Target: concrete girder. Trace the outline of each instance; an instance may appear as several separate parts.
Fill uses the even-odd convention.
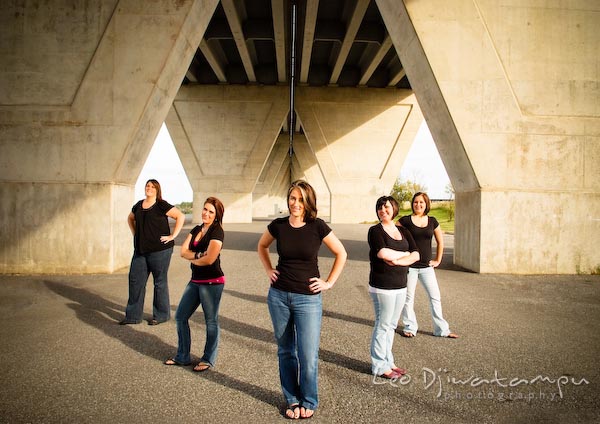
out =
[[[235,0],[221,0],[221,3],[225,12],[232,34],[240,55],[249,82],[256,82],[256,77],[250,51],[246,42],[242,27],[242,21],[245,20],[245,12],[243,3]]]
[[[404,158],[423,119],[411,90],[368,90],[298,87],[296,110],[305,135],[294,134],[294,161],[286,160],[287,151],[281,131],[289,111],[286,87],[188,86],[180,88],[166,123],[195,193],[194,222],[198,222],[204,198],[213,195],[220,197],[227,206],[226,222],[250,222],[254,212],[273,213],[272,204],[254,206],[253,193],[269,202],[276,197],[281,209],[280,192],[258,188],[261,180],[272,185],[280,181],[282,175],[290,175],[292,179],[306,178],[318,189],[320,211],[334,222],[359,222],[373,219],[372,208],[377,197],[388,193],[398,175]]]
[[[369,5],[370,0],[357,0],[348,22],[344,39],[332,67],[333,70],[329,82],[331,84],[336,84],[341,73],[353,43],[355,37],[358,32],[363,17]]]

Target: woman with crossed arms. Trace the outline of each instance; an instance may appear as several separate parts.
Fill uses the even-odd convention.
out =
[[[200,361],[192,370],[199,372],[206,371],[215,366],[216,361],[220,330],[218,320],[218,313],[225,282],[225,277],[220,264],[220,253],[222,249],[224,238],[222,223],[224,212],[224,207],[221,201],[214,197],[210,197],[205,200],[202,212],[202,224],[194,227],[181,246],[181,257],[189,261],[192,273],[191,278],[183,293],[175,315],[178,337],[178,348],[176,356],[165,360],[164,365],[189,365],[191,361],[190,353],[191,347],[191,338],[189,320],[198,307],[202,304],[206,326],[206,338],[203,356]]]
[[[408,266],[420,259],[416,244],[410,234],[406,229],[396,225],[394,221],[399,209],[397,201],[392,196],[381,196],[376,203],[376,212],[380,223],[371,227],[368,233],[370,267],[369,282],[369,292],[373,302],[375,313],[375,320],[370,348],[372,369],[373,375],[388,379],[397,378],[405,374],[406,370],[396,365],[392,351],[395,332],[405,302]]]

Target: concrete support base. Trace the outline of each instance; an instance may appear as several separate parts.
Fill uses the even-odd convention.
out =
[[[11,216],[11,220],[0,220],[1,225],[2,243],[0,247],[0,273],[26,273],[30,274],[45,273],[51,274],[94,273],[112,272],[129,264],[133,248],[132,238],[126,220],[132,205],[133,187],[106,183],[61,183],[25,182],[15,183],[3,182],[0,186],[0,215],[6,217]]]
[[[598,220],[596,211],[600,210],[600,195],[572,192],[547,192],[478,191],[470,193],[457,193],[454,264],[482,273],[549,274],[598,272],[597,249],[594,240],[590,238],[598,230]],[[590,207],[581,213],[573,213],[574,205],[586,204]]]

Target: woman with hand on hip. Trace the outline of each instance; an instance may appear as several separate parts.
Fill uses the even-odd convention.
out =
[[[178,337],[178,348],[176,356],[165,361],[164,365],[188,365],[192,362],[190,357],[191,339],[189,319],[201,304],[206,325],[206,338],[203,356],[200,361],[192,370],[199,372],[205,371],[215,366],[220,332],[218,317],[220,302],[225,282],[225,277],[220,265],[220,255],[224,239],[224,232],[221,224],[224,216],[224,207],[221,201],[214,197],[208,197],[205,202],[202,212],[202,224],[194,227],[181,246],[181,257],[190,261],[190,265],[192,272],[191,279],[184,291],[175,315]]]
[[[168,272],[175,239],[183,227],[185,220],[185,215],[177,208],[162,199],[161,187],[158,181],[150,178],[145,185],[145,199],[138,202],[134,205],[128,217],[128,224],[134,238],[134,250],[129,273],[129,295],[124,318],[119,324],[124,325],[141,323],[143,314],[144,301],[148,277],[152,272],[154,284],[153,315],[148,321],[148,325],[157,325],[170,319],[170,306],[168,284]],[[170,229],[168,217],[176,220],[172,235]]]
[[[443,239],[443,233],[436,218],[428,216],[431,206],[430,198],[426,193],[418,192],[412,198],[412,214],[404,216],[399,220],[400,224],[411,232],[421,254],[420,260],[411,265],[408,272],[407,291],[406,300],[402,316],[404,328],[402,333],[403,337],[414,337],[417,333],[418,325],[414,308],[414,300],[417,281],[421,281],[429,298],[430,308],[433,321],[433,332],[434,336],[453,338],[458,338],[458,334],[450,332],[449,325],[443,317],[440,292],[434,269],[441,263],[444,248]],[[435,236],[437,246],[435,258],[432,258],[432,240]]]
[[[270,281],[270,287],[267,300],[278,348],[280,382],[286,403],[285,416],[290,419],[311,418],[318,405],[318,357],[322,311],[322,292],[331,289],[338,278],[346,262],[347,254],[342,244],[325,222],[317,217],[316,195],[313,188],[307,182],[299,180],[292,183],[287,194],[289,216],[272,220],[258,242],[258,255]],[[327,279],[321,279],[318,267],[318,251],[323,242],[336,257]],[[272,266],[268,247],[276,240],[279,259],[276,269]]]
[[[376,203],[376,212],[380,223],[369,228],[368,237],[370,265],[369,286],[369,292],[374,304],[375,318],[370,350],[373,375],[388,379],[397,378],[406,373],[405,369],[399,368],[395,363],[392,351],[395,331],[405,303],[408,266],[419,259],[419,254],[417,246],[409,232],[405,229],[396,225],[394,221],[399,209],[397,201],[392,196],[381,196]]]

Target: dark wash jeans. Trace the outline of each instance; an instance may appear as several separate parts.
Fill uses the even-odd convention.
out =
[[[169,320],[170,316],[170,306],[168,286],[168,271],[172,255],[173,247],[161,251],[142,254],[134,253],[131,263],[129,274],[129,297],[126,309],[126,321],[137,322],[142,321],[146,286],[150,273],[153,275],[154,286],[153,309],[153,319],[162,322]]]

